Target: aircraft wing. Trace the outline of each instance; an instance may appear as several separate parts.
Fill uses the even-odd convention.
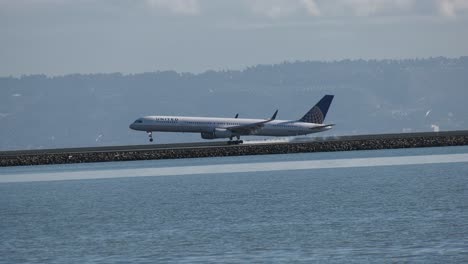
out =
[[[272,121],[275,120],[278,111],[277,109],[271,118],[264,121],[248,124],[237,126],[227,127],[226,129],[231,131],[231,132],[235,134],[246,135],[251,134],[257,130],[261,128],[267,123]]]

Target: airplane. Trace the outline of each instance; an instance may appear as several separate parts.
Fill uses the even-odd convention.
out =
[[[130,129],[147,132],[149,137],[149,141],[153,143],[153,137],[152,132],[177,132],[200,133],[202,139],[207,139],[230,138],[229,144],[239,144],[244,142],[239,138],[242,136],[272,136],[279,137],[305,135],[325,131],[332,128],[335,124],[324,124],[325,117],[335,95],[326,95],[301,118],[297,120],[276,120],[278,110],[276,110],[272,117],[268,119],[251,119],[239,118],[239,113],[233,118],[207,117],[169,116],[147,116],[139,118],[130,125]],[[234,136],[237,140],[233,141]]]

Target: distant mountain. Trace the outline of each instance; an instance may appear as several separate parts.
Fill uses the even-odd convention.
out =
[[[292,119],[300,117],[325,94],[335,94],[336,96],[326,120],[337,124],[333,130],[318,135],[328,136],[333,135],[420,131],[468,129],[468,57],[452,59],[439,57],[426,59],[390,60],[348,60],[329,62],[308,61],[289,62],[273,65],[259,65],[240,71],[208,71],[200,74],[182,73],[171,71],[123,75],[119,73],[107,74],[77,74],[55,77],[36,75],[0,78],[0,149],[52,148],[59,147],[134,144],[144,144],[148,140],[145,134],[129,130],[128,125],[139,116],[157,114],[168,115],[223,116],[229,117],[239,113],[241,117],[269,118],[275,109],[279,109],[278,119]],[[200,135],[155,133],[156,141],[168,142],[201,140]]]

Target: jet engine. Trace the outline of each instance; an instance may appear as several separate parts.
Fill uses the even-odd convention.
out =
[[[207,139],[224,138],[229,138],[233,136],[231,131],[230,131],[226,129],[218,128],[216,128],[212,131],[214,132],[203,132],[202,131],[201,136],[203,139]]]

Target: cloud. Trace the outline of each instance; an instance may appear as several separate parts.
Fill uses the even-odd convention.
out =
[[[165,9],[175,14],[190,15],[197,15],[201,13],[200,5],[198,0],[146,0],[147,3],[150,7],[155,8]]]
[[[282,17],[289,16],[297,12],[299,7],[297,0],[247,0],[246,2],[249,7],[253,13],[265,16],[272,18],[278,18]]]
[[[305,14],[312,17],[346,17],[353,16],[362,17],[384,15],[430,15],[439,14],[449,17],[454,17],[463,10],[468,10],[468,0],[244,0],[243,2],[254,14],[266,16],[272,18],[290,17]]]
[[[133,1],[115,0],[0,0],[0,11],[8,12],[10,8],[23,9],[34,9],[38,6],[50,6],[65,7],[73,5],[75,7],[95,5],[99,4],[99,8],[110,6],[123,6],[127,8],[138,7],[142,4],[160,12],[166,12],[179,15],[199,15],[203,12],[206,16],[215,15],[244,16],[246,11],[251,15],[267,17],[273,19],[296,17],[346,17],[389,16],[407,16],[416,15],[449,17],[453,18],[468,14],[468,0],[244,0],[230,1],[208,0],[137,0]]]
[[[326,16],[345,16],[349,15],[354,16],[368,16],[391,11],[395,11],[408,10],[412,8],[416,0],[250,0],[246,2],[254,13],[264,15],[272,18],[276,18],[295,15],[302,13],[315,17],[323,15]]]
[[[16,8],[20,7],[22,8],[30,6],[46,5],[55,4],[59,4],[68,3],[72,1],[70,0],[0,0],[0,7],[3,8]]]
[[[311,16],[320,16],[320,10],[317,4],[316,0],[246,0],[245,2],[250,8],[254,13],[266,16],[272,18],[277,18],[290,16],[294,15],[298,13],[305,13]]]
[[[438,4],[439,12],[443,15],[449,17],[454,17],[458,14],[457,13],[463,10],[468,10],[468,0],[440,0]]]
[[[318,16],[320,15],[320,11],[315,0],[301,0],[300,2],[303,4],[307,11],[311,16]]]
[[[335,2],[340,5],[342,9],[351,10],[355,15],[360,16],[369,16],[388,12],[393,11],[403,11],[408,10],[414,5],[414,0],[336,0]]]

